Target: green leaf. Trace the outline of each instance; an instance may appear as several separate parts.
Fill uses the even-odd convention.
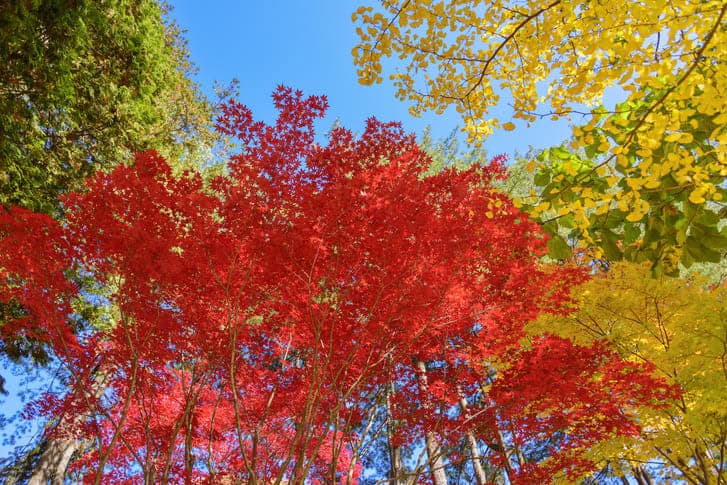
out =
[[[686,230],[682,229],[678,229],[676,232],[675,236],[675,240],[677,244],[681,246],[682,245],[684,244],[687,238],[687,234]]]
[[[571,158],[571,154],[568,150],[561,146],[557,146],[550,149],[551,156],[555,157],[562,160],[568,160]]]
[[[599,152],[596,150],[596,146],[595,144],[585,145],[585,152],[586,156],[590,159],[594,159],[598,156]]]
[[[573,215],[569,214],[568,214],[566,215],[565,215],[559,219],[560,225],[560,226],[565,228],[572,229],[575,227],[575,220]]]
[[[548,250],[548,254],[551,258],[559,260],[564,259],[570,258],[572,255],[572,249],[565,240],[564,238],[557,234],[550,237],[547,244]]]
[[[601,246],[607,259],[611,261],[619,261],[623,258],[623,254],[617,243],[619,239],[615,233],[608,229],[603,228],[602,233]]]
[[[693,257],[690,251],[686,250],[685,249],[682,253],[681,258],[681,263],[685,266],[683,267],[690,268],[696,261],[694,257]]]
[[[543,231],[551,235],[555,235],[557,234],[559,229],[559,225],[557,220],[556,220],[545,223],[542,226]]]
[[[721,255],[719,252],[704,246],[698,238],[690,235],[686,240],[684,248],[695,261],[700,262],[708,262],[719,263],[721,260]]]
[[[697,223],[706,226],[715,226],[720,222],[720,218],[718,214],[710,210],[705,209],[694,219],[694,223]]]
[[[664,273],[664,268],[661,262],[657,261],[652,265],[651,270],[652,275],[654,278],[658,278],[662,276]]]
[[[545,186],[550,183],[551,178],[551,174],[547,171],[540,171],[535,175],[533,180],[534,180],[535,185],[540,186]]]
[[[678,218],[674,224],[675,229],[680,230],[685,229],[687,226],[688,221],[687,221],[686,217],[682,216]]]
[[[641,230],[639,225],[628,223],[624,224],[624,244],[630,244],[637,240],[641,235]]]
[[[607,213],[607,216],[603,222],[602,226],[609,229],[614,229],[620,227],[623,223],[628,213],[620,210],[612,210]]]

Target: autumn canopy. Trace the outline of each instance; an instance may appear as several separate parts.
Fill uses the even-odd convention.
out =
[[[651,375],[650,366],[628,362],[599,342],[584,347],[546,333],[527,339],[524,326],[542,313],[563,314],[570,303],[569,288],[586,277],[582,270],[548,266],[540,262],[547,241],[538,227],[490,184],[504,172],[500,161],[425,176],[431,160],[398,125],[369,120],[360,138],[343,128],[333,129],[325,146],[317,144],[312,123],[326,111],[326,100],[279,87],[273,97],[280,114],[274,126],[255,121],[247,107],[228,102],[217,125],[222,132],[237,137],[245,148],[228,162],[229,175],[206,180],[191,172],[175,178],[166,162],[153,151],[137,155],[135,162],[89,179],[87,192],[63,196],[64,223],[17,207],[1,211],[0,268],[2,303],[22,305],[24,316],[0,330],[45,341],[63,366],[68,392],[47,395],[27,412],[60,420],[50,438],[83,437],[71,466],[76,477],[90,483],[281,483],[354,483],[389,454],[393,482],[425,481],[451,467],[483,472],[469,438],[488,444],[491,466],[504,470],[512,483],[536,483],[561,472],[574,476],[593,467],[580,451],[610,437],[638,433],[632,413],[640,406],[654,407],[676,391]],[[504,450],[515,444],[516,455]]]

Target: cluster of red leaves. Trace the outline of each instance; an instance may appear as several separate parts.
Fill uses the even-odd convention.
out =
[[[489,183],[502,174],[501,162],[424,176],[431,161],[398,125],[369,120],[360,138],[340,127],[331,131],[327,147],[316,144],[312,123],[325,112],[327,101],[280,88],[273,96],[280,115],[274,126],[254,121],[248,108],[230,102],[219,122],[221,132],[238,137],[245,149],[228,162],[229,174],[206,185],[197,174],[174,178],[167,163],[153,152],[138,155],[135,163],[89,179],[87,192],[64,197],[65,223],[15,208],[0,213],[0,299],[22,303],[28,316],[0,330],[44,339],[68,369],[69,391],[43,410],[49,414],[76,417],[64,421],[63,432],[93,438],[94,447],[73,465],[95,483],[152,482],[220,483],[225,478],[265,484],[279,476],[294,481],[355,482],[362,465],[355,452],[362,437],[357,429],[376,390],[395,387],[391,409],[398,421],[396,442],[404,444],[420,441],[425,430],[441,433],[443,446],[455,447],[465,432],[474,432],[484,442],[493,442],[500,428],[518,445],[547,441],[552,448],[542,465],[536,461],[513,472],[512,480],[528,483],[560,471],[590,467],[578,459],[576,451],[612,434],[635,432],[627,410],[667,396],[668,390],[640,367],[624,363],[602,345],[585,349],[549,336],[535,341],[530,348],[522,348],[523,326],[543,311],[563,312],[570,287],[586,277],[581,270],[547,267],[538,262],[546,243],[538,228]],[[112,291],[109,303],[120,317],[108,331],[74,332],[71,302],[80,292],[68,277],[70,270],[88,275]],[[470,419],[453,412],[460,394],[468,400]],[[416,361],[428,362],[428,387],[421,387]],[[503,453],[492,460],[510,461]]]

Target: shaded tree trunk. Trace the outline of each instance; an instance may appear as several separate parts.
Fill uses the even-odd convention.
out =
[[[48,438],[47,444],[41,453],[40,457],[31,474],[28,485],[47,485],[50,481],[51,485],[64,485],[66,471],[75,453],[81,451],[88,441],[80,437],[75,437],[71,435],[66,437]],[[106,388],[109,376],[104,372],[96,372],[90,390],[85,397],[99,398]],[[58,428],[62,433],[65,428],[73,428],[73,425],[81,423],[89,418],[88,412],[83,414],[63,417],[58,424]]]
[[[29,480],[27,485],[46,485],[50,482],[53,485],[63,485],[67,468],[74,454],[82,448],[83,442],[78,440],[70,439],[49,439]]]
[[[390,461],[389,482],[393,485],[406,485],[405,470],[402,458],[401,449],[399,445],[394,444],[395,425],[394,421],[390,396],[394,389],[394,384],[391,383],[386,394],[386,408],[387,430],[387,439],[389,447]]]
[[[425,441],[429,467],[431,472],[434,485],[447,485],[447,478],[444,466],[444,462],[441,448],[436,435],[433,431],[425,430]],[[426,371],[426,364],[422,361],[416,361],[416,365],[419,372],[419,385],[422,396],[426,396],[428,389],[428,385]],[[426,405],[426,401],[423,405]]]

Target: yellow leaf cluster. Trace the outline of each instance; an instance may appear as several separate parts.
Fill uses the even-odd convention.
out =
[[[727,174],[725,143],[727,139],[727,17],[727,4],[722,0],[705,0],[697,2],[663,0],[588,2],[557,0],[489,0],[483,3],[472,0],[380,0],[379,8],[360,7],[353,16],[361,42],[353,52],[360,82],[367,84],[382,82],[384,58],[393,57],[400,59],[400,68],[389,76],[396,88],[396,96],[411,103],[410,111],[416,115],[426,111],[442,112],[451,105],[461,114],[471,141],[483,140],[501,123],[489,115],[493,109],[511,106],[511,117],[501,125],[507,130],[516,128],[511,119],[533,120],[545,113],[557,118],[585,112],[591,121],[574,132],[574,150],[590,145],[614,162],[622,183],[614,199],[623,200],[631,221],[637,221],[646,209],[640,193],[650,191],[688,190],[690,202],[698,204],[723,198],[718,189]],[[629,113],[610,112],[600,107],[605,89],[618,86],[635,108]],[[694,148],[701,116],[712,120],[713,132],[699,134],[700,148]],[[612,133],[611,138],[594,138],[595,127]],[[667,174],[676,179],[676,186],[662,183]],[[571,209],[574,214],[585,213],[587,206]],[[645,93],[652,93],[644,105]]]
[[[578,311],[568,317],[545,317],[529,328],[532,333],[553,332],[586,344],[598,339],[607,339],[625,359],[654,364],[657,374],[683,389],[683,397],[661,410],[638,410],[638,419],[643,428],[642,436],[636,440],[615,439],[588,452],[588,456],[600,463],[622,463],[627,471],[641,463],[661,464],[660,473],[691,483],[720,483],[717,478],[726,479],[724,448],[727,444],[727,345],[727,293],[724,289],[706,290],[698,279],[652,278],[647,267],[630,263],[613,265],[608,274],[596,276],[579,289]]]

